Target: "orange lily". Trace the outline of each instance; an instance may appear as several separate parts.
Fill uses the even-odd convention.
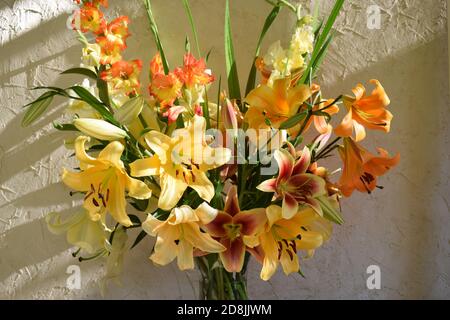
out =
[[[375,88],[369,96],[367,96],[365,88],[362,84],[358,84],[353,90],[355,97],[344,96],[344,104],[348,111],[348,113],[339,126],[335,128],[336,135],[343,137],[349,137],[353,136],[353,130],[355,133],[355,141],[358,142],[364,139],[366,135],[365,128],[376,130],[380,130],[386,132],[390,132],[390,123],[393,117],[393,115],[385,108],[391,103],[384,89],[378,80],[371,80],[370,82],[375,85]]]
[[[308,86],[302,85],[291,87],[291,78],[285,78],[274,81],[273,87],[264,84],[251,91],[245,99],[249,106],[248,110],[245,116],[245,120],[251,129],[266,129],[271,128],[267,122],[270,122],[271,127],[278,129],[281,124],[297,113],[300,107],[311,95],[311,91]]]
[[[245,241],[245,236],[253,236],[259,233],[266,223],[266,218],[265,209],[254,209],[246,211],[241,211],[239,205],[236,188],[234,185],[228,193],[224,209],[218,213],[214,220],[203,227],[213,238],[218,238],[220,242],[227,250],[219,253],[222,262],[225,268],[229,272],[241,272],[244,262],[245,252],[247,248]]]
[[[377,186],[377,177],[385,174],[388,170],[397,165],[400,159],[400,155],[398,153],[394,158],[389,158],[388,151],[378,147],[379,157],[372,154],[360,146],[351,138],[344,138],[344,145],[338,149],[344,165],[343,172],[338,184],[341,191],[344,196],[349,197],[355,189],[361,192],[371,193]]]

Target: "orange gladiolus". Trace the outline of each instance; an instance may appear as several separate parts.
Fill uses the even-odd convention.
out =
[[[207,72],[206,64],[203,58],[198,60],[190,53],[184,54],[184,63],[182,68],[176,68],[174,71],[175,75],[189,88],[195,85],[205,85],[210,83],[214,81],[214,76]]]
[[[73,20],[72,24],[74,28],[79,28],[84,33],[88,32],[92,32],[95,34],[102,34],[106,27],[106,21],[102,12],[96,7],[90,3],[85,3],[78,13],[78,17]]]
[[[113,64],[109,70],[105,71],[101,74],[101,78],[105,81],[112,83],[114,89],[119,90],[123,90],[127,94],[136,93],[139,91],[140,85],[139,77],[142,67],[142,60],[134,60],[132,61],[119,61]]]
[[[369,96],[366,95],[365,87],[361,84],[358,84],[353,90],[355,97],[344,96],[344,104],[349,112],[338,127],[336,127],[335,132],[338,136],[347,137],[351,137],[354,129],[355,135],[355,141],[360,141],[364,139],[366,135],[365,128],[387,132],[390,130],[390,123],[393,117],[393,115],[385,108],[391,103],[384,89],[378,80],[371,80],[370,82],[375,85],[375,88]]]
[[[371,193],[377,186],[377,177],[383,175],[393,167],[397,165],[400,160],[400,155],[398,154],[394,157],[390,159],[388,152],[382,148],[378,148],[379,157],[377,157],[361,147],[351,138],[344,138],[344,146],[339,148],[339,153],[344,164],[343,173],[338,184],[339,188],[344,196],[349,197],[355,189],[361,192]]]

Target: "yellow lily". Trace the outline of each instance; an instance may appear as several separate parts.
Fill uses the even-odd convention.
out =
[[[160,175],[161,192],[158,203],[159,207],[164,210],[170,210],[178,203],[187,187],[194,189],[202,199],[209,202],[213,197],[215,193],[213,185],[206,175],[206,171],[222,166],[230,160],[231,156],[231,150],[224,148],[212,148],[207,145],[205,134],[206,123],[204,118],[200,116],[194,115],[186,128],[178,129],[173,132],[172,138],[156,131],[152,131],[146,134],[145,139],[149,147],[154,151],[155,155],[149,158],[137,160],[130,164],[131,171],[131,175],[137,177]]]
[[[194,249],[198,249],[204,252],[213,253],[218,253],[224,251],[225,247],[215,240],[208,234],[201,231],[199,226],[203,226],[213,221],[217,215],[218,211],[208,206],[204,203],[195,210],[188,206],[183,206],[173,209],[166,221],[159,220],[150,214],[147,219],[141,226],[148,234],[157,238],[153,253],[149,258],[155,263],[161,265],[167,265],[176,258],[180,270],[194,269]]]
[[[301,106],[311,95],[311,91],[308,86],[302,85],[291,87],[291,77],[277,80],[273,83],[273,88],[264,84],[251,91],[245,99],[249,106],[245,116],[245,120],[251,129],[267,129],[271,127],[277,129],[284,122],[296,114]],[[270,127],[268,123],[270,121]]]
[[[268,281],[276,271],[280,262],[286,275],[300,270],[299,260],[297,254],[297,250],[306,250],[308,255],[312,255],[313,250],[321,246],[324,241],[328,240],[331,234],[331,223],[321,217],[311,208],[302,209],[291,219],[284,219],[282,215],[282,208],[273,204],[267,208],[266,212],[268,220],[265,230],[257,239],[246,238],[248,246],[251,242],[254,245],[259,244],[264,253],[263,266],[260,276],[262,280]]]
[[[45,219],[49,230],[51,233],[58,235],[66,233],[66,238],[68,243],[81,249],[91,255],[96,254],[102,250],[105,250],[105,246],[110,234],[99,221],[91,221],[89,214],[86,210],[83,209],[71,215],[67,219],[63,220],[61,214],[57,212],[53,212],[47,215]]]
[[[98,158],[94,158],[88,155],[85,150],[85,144],[90,138],[82,135],[75,140],[75,150],[76,156],[80,162],[81,172],[70,172],[64,169],[62,176],[62,181],[68,186],[76,190],[86,193],[83,206],[88,211],[90,216],[93,221],[105,221],[106,212],[109,212],[116,221],[124,226],[131,226],[132,223],[126,212],[125,190],[128,190],[128,196],[138,199],[148,199],[151,195],[151,191],[145,183],[139,180],[129,177],[120,158],[125,147],[120,142],[116,141],[109,143],[99,154]]]

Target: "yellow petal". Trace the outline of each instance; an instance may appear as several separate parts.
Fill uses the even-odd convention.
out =
[[[127,183],[126,187],[128,190],[128,195],[136,199],[147,199],[151,197],[152,193],[152,191],[144,182],[137,179],[134,179],[126,175],[126,179]]]
[[[168,219],[167,218],[168,224],[173,225],[183,224],[191,222],[197,222],[200,220],[199,219],[192,208],[186,205],[183,205],[183,206],[176,208],[173,209]]]
[[[142,229],[148,234],[154,237],[157,235],[158,230],[164,223],[164,222],[154,217],[154,216],[150,214],[146,217],[148,218],[142,223]]]
[[[167,211],[172,209],[178,203],[187,187],[187,184],[183,181],[172,176],[166,173],[162,173],[160,181],[161,187],[161,192],[160,197],[158,202],[158,206],[162,209]]]
[[[70,172],[65,169],[63,169],[62,177],[62,181],[69,187],[75,190],[84,192],[89,191],[91,187],[90,186],[92,182],[93,184],[93,179],[92,170],[88,170],[81,172]]]
[[[166,265],[173,261],[177,257],[178,251],[178,247],[175,242],[179,237],[178,227],[169,226],[165,226],[158,231],[158,237],[155,243],[154,252],[149,258],[155,263],[161,265]]]
[[[208,204],[208,203],[204,202],[195,210],[195,212],[201,223],[201,224],[205,225],[210,223],[211,222],[216,218],[219,211],[216,209],[212,207]]]
[[[159,157],[160,161],[164,164],[168,161],[170,161],[171,160],[167,158],[167,153],[172,142],[171,138],[157,131],[151,131],[145,135],[145,140],[149,146],[155,153]]]
[[[274,205],[270,206],[266,209],[266,212],[269,224],[269,228],[271,228],[273,224],[282,219],[282,208],[278,206]]]
[[[151,156],[153,157],[143,159],[139,159],[130,164],[131,174],[132,176],[136,177],[140,177],[158,175],[160,174],[160,161],[158,155]]]
[[[192,181],[189,185],[191,188],[195,190],[202,199],[208,202],[211,201],[214,196],[215,193],[213,184],[211,182],[206,175],[205,172],[203,172],[194,168],[192,172],[193,177]]]
[[[109,199],[107,205],[110,212],[112,216],[116,221],[124,226],[128,227],[132,225],[132,223],[126,212],[125,187],[123,182],[119,179],[115,179],[115,181],[111,181],[109,185],[110,191]]]
[[[92,221],[86,211],[81,211],[82,219],[77,223],[70,228],[67,232],[67,241],[71,244],[80,248],[84,250],[90,254],[96,254],[99,250],[104,249],[104,245],[107,238],[108,234],[103,227],[101,221]]]
[[[260,274],[261,280],[268,281],[273,275],[275,273],[278,266],[278,248],[276,243],[271,233],[266,233],[261,236],[261,245],[263,249],[265,254],[263,262],[263,267]]]
[[[212,238],[209,234],[201,232],[199,227],[196,223],[183,224],[183,234],[184,238],[188,241],[195,247],[205,252],[216,253],[224,251],[226,248],[217,241]]]
[[[194,269],[195,265],[194,266],[193,252],[193,248],[192,244],[187,241],[183,240],[181,240],[178,245],[178,256],[177,263],[180,270],[185,270]]]
[[[282,252],[282,254],[280,260],[283,270],[286,275],[288,275],[291,273],[295,273],[299,271],[299,260],[296,254],[293,253],[292,260],[290,255],[286,252]]]
[[[124,146],[119,142],[118,141],[114,141],[110,143],[99,153],[98,160],[102,160],[110,162],[110,163],[119,168],[123,168],[124,167],[123,163],[120,159],[122,154],[124,150]]]
[[[97,162],[97,160],[86,153],[86,149],[85,144],[90,141],[90,138],[86,136],[80,136],[76,138],[74,145],[76,156],[78,160],[82,163],[86,164],[95,165]]]

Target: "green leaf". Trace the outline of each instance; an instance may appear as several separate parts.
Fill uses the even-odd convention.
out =
[[[98,76],[97,83],[97,87],[99,95],[100,100],[107,106],[110,107],[111,105],[111,103],[108,91],[108,87],[107,82],[102,79],[99,77]],[[102,65],[99,70],[99,75],[104,71],[105,71],[106,66]]]
[[[46,110],[51,103],[55,94],[54,92],[47,92],[43,94],[39,97],[39,98],[32,103],[31,103],[22,120],[21,124],[24,128],[28,126],[38,119]]]
[[[78,74],[86,76],[91,78],[97,80],[97,74],[93,71],[89,69],[83,68],[72,68],[62,72],[61,74]]]
[[[283,130],[284,129],[288,129],[293,127],[299,123],[301,121],[307,116],[307,112],[305,111],[302,112],[297,114],[293,116],[284,122],[280,125],[279,129]]]
[[[235,60],[234,51],[230,18],[229,4],[229,0],[226,0],[225,15],[225,52],[226,68],[228,81],[228,85],[229,95],[231,99],[236,99],[241,100],[241,95],[236,62]]]
[[[114,117],[118,122],[124,125],[128,125],[138,118],[144,106],[145,101],[143,97],[139,95],[139,96],[134,97],[129,100],[123,104],[120,108],[115,111]]]
[[[337,224],[341,225],[345,222],[341,216],[339,211],[335,209],[333,205],[331,204],[329,199],[325,196],[324,196],[316,198],[316,199],[320,204],[323,212],[324,218],[328,219],[328,220]]]
[[[60,131],[80,131],[72,124],[67,123],[61,124],[57,123],[53,123],[54,128]]]
[[[148,19],[150,24],[150,28],[154,36],[155,43],[160,54],[164,69],[165,73],[168,74],[169,72],[169,65],[165,55],[163,46],[161,42],[157,25],[153,15],[151,4],[151,0],[144,0],[144,4],[146,8]]]
[[[184,122],[182,114],[180,113],[177,118],[176,121],[176,126],[179,130],[179,128],[184,128]]]
[[[319,55],[322,50],[322,48],[326,42],[328,38],[330,32],[342,7],[345,0],[336,0],[335,4],[320,35],[318,37],[315,44],[314,48],[309,64],[298,83],[303,84],[309,79],[311,74],[315,74],[316,70],[314,68],[318,67],[317,60]]]
[[[74,87],[70,87],[81,99],[87,103],[98,112],[100,113],[105,120],[109,121],[114,124],[120,126],[103,103],[90,93],[87,89],[80,86],[72,86]]]
[[[146,237],[147,234],[143,229],[138,235],[135,240],[133,244],[130,249],[132,249],[136,246]]]
[[[246,87],[246,95],[252,90],[254,89],[256,81],[256,74],[257,72],[255,64],[257,58],[260,52],[260,47],[261,49],[262,42],[267,32],[270,28],[272,24],[275,20],[279,13],[281,8],[280,6],[275,6],[269,14],[266,19],[259,38],[255,52],[255,56],[253,62],[248,79]]]
[[[189,1],[187,0],[182,0],[183,2],[184,7],[189,20],[193,35],[194,35],[194,39],[198,56],[201,57],[201,52],[199,44],[198,36],[194,20],[192,14],[189,4]]]

